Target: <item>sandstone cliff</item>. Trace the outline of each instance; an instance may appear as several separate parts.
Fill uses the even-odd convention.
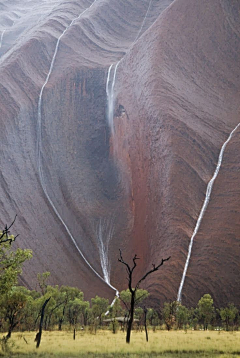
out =
[[[34,17],[17,1],[4,10],[5,25],[0,54],[1,162],[0,178],[1,222],[6,224],[17,213],[16,231],[20,234],[19,246],[34,249],[34,259],[25,266],[22,280],[35,289],[37,272],[50,270],[52,283],[75,285],[83,289],[88,298],[96,294],[112,297],[115,292],[104,282],[103,261],[104,247],[111,284],[120,290],[126,287],[124,271],[117,261],[119,247],[128,260],[136,253],[140,256],[138,275],[142,275],[151,265],[171,254],[171,260],[160,272],[153,275],[145,284],[156,302],[176,298],[191,236],[204,199],[207,184],[214,172],[221,146],[239,120],[239,44],[238,1],[219,0],[195,2],[188,0],[141,1],[137,0],[98,0],[94,2],[84,0],[80,1],[51,1],[34,7]],[[183,292],[183,303],[195,304],[203,293],[211,293],[218,305],[230,301],[239,304],[239,228],[240,224],[238,178],[239,170],[238,131],[226,149],[221,169],[214,186],[210,202],[195,240]],[[71,233],[86,260],[103,277],[103,281],[93,272],[78,251],[43,190],[39,177],[38,153],[39,129],[38,105],[40,92],[46,80],[59,38],[71,23],[59,42],[51,74],[43,91],[41,107],[41,164],[44,182],[49,198]],[[119,62],[114,89],[115,103],[114,134],[108,126],[106,85],[109,65]]]

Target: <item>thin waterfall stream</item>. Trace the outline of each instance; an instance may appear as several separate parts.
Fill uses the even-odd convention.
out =
[[[195,237],[198,231],[203,217],[208,205],[210,198],[212,190],[213,185],[218,175],[222,162],[224,152],[227,145],[231,139],[233,135],[239,127],[240,123],[237,124],[237,125],[232,131],[222,146],[220,152],[218,159],[217,165],[213,175],[207,186],[205,198],[204,202],[199,215],[197,221],[193,234],[190,240],[187,257],[183,273],[178,292],[177,299],[178,302],[181,302],[182,292],[183,287],[191,255],[193,243]]]
[[[111,130],[112,135],[114,135],[114,120],[113,122],[114,116],[114,89],[116,77],[116,74],[118,66],[121,60],[114,65],[115,64],[111,64],[108,70],[107,83],[106,83],[107,103],[107,117],[109,126]],[[111,72],[113,72],[112,78],[111,80]],[[113,67],[113,71],[112,70]]]
[[[114,107],[115,103],[114,90],[116,79],[116,77],[117,69],[120,63],[126,54],[115,64],[116,65],[112,64],[110,65],[108,71],[106,86],[107,102],[107,118],[109,126],[111,130],[111,133],[114,137]],[[135,44],[138,39],[140,35],[144,25],[150,9],[152,2],[152,0],[150,0],[149,3],[146,13],[143,20],[140,28],[132,44],[132,46]],[[112,68],[114,68],[114,69],[112,72]],[[113,72],[113,75],[111,75],[112,73]]]
[[[193,234],[190,240],[187,257],[185,265],[177,296],[177,301],[181,302],[182,291],[188,267],[191,255],[192,248],[194,239],[198,231],[203,217],[209,202],[214,182],[219,172],[221,165],[223,156],[226,146],[231,139],[233,135],[240,125],[240,122],[232,131],[227,139],[224,143],[220,151],[217,165],[213,176],[209,182],[207,186],[206,194],[204,202],[199,215],[197,221]],[[116,65],[112,64],[109,66],[106,85],[107,103],[107,117],[109,126],[111,130],[112,135],[114,138],[114,103],[115,99],[114,94],[114,90],[116,79],[116,74],[119,63],[121,62],[125,55],[115,64]],[[152,2],[152,0],[150,0],[148,8],[144,19],[140,29],[133,43],[134,44],[137,40],[141,32]],[[114,68],[114,71],[111,70]]]
[[[37,147],[38,169],[40,181],[44,193],[56,215],[64,227],[71,239],[77,250],[86,263],[97,276],[116,292],[116,297],[110,306],[114,305],[116,298],[119,297],[119,293],[117,289],[110,284],[110,270],[108,256],[108,245],[111,238],[111,233],[105,245],[103,241],[101,228],[98,234],[100,259],[104,278],[95,270],[84,256],[72,234],[55,206],[48,193],[44,180],[44,176],[42,164],[42,95],[52,73],[59,46],[60,41],[68,29],[88,10],[92,7],[97,0],[94,0],[92,4],[86,9],[68,25],[57,40],[54,53],[51,62],[49,70],[47,74],[46,79],[40,91],[38,103],[37,137]],[[113,121],[114,113],[114,89],[116,78],[117,68],[122,59],[122,57],[115,65],[113,64],[109,67],[106,87],[108,107],[108,111],[107,116],[109,125],[111,129],[112,133],[114,133],[114,125]],[[134,44],[137,40],[142,30],[148,14],[152,1],[150,0],[147,11],[137,35],[133,43]]]
[[[76,20],[80,19],[83,14],[92,7],[97,0],[96,0],[77,17],[71,21],[71,22],[65,29],[59,37],[56,44],[54,53],[51,62],[49,70],[44,83],[40,91],[38,103],[37,131],[37,148],[38,168],[39,176],[41,185],[45,195],[56,215],[64,227],[71,239],[77,250],[85,262],[96,275],[103,281],[112,289],[116,292],[116,296],[118,296],[118,290],[114,287],[101,276],[91,265],[85,257],[80,249],[68,227],[61,216],[50,197],[47,190],[44,180],[44,176],[42,164],[42,98],[43,92],[47,84],[52,73],[61,38],[62,38],[68,29],[73,25]]]
[[[114,90],[116,79],[117,70],[120,63],[124,57],[125,55],[115,64],[111,64],[108,69],[107,79],[106,84],[107,108],[107,119],[109,127],[111,131],[112,136],[114,137],[114,107],[115,103]],[[104,244],[104,243],[100,241],[99,251],[100,255],[102,268],[104,276],[110,281],[110,268],[107,274],[107,271],[106,273],[107,267],[106,263],[108,263],[109,262],[108,257],[108,252],[107,248]],[[140,35],[149,12],[150,7],[152,3],[152,0],[150,0],[148,6],[148,7],[140,28],[132,44],[132,46],[136,42]],[[107,242],[108,246],[109,242]]]
[[[98,243],[98,247],[100,256],[100,260],[104,279],[107,283],[110,283],[110,263],[108,255],[109,243],[111,240],[113,236],[114,228],[113,221],[110,217],[110,221],[109,219],[100,219],[96,230],[97,234]]]
[[[1,34],[0,41],[0,48],[1,50],[3,39],[4,34],[6,30],[6,29],[4,29]]]

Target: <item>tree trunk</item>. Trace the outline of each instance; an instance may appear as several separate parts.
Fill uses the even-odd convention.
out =
[[[45,308],[47,304],[51,298],[51,297],[47,299],[44,303],[41,310],[41,317],[39,327],[39,331],[36,335],[35,341],[37,342],[36,347],[37,348],[39,348],[41,340],[42,333],[42,329],[44,317],[44,314]]]
[[[229,331],[229,321],[227,317],[226,320],[226,331]]]
[[[10,325],[8,332],[7,337],[6,335],[6,340],[10,339],[11,338],[12,328]]]
[[[62,327],[63,319],[61,319],[63,318],[59,319],[59,323],[58,328],[59,331],[62,331]]]
[[[13,320],[11,320],[7,336],[6,335],[6,340],[7,340],[12,337],[11,336],[13,330],[17,324],[17,322],[14,323]]]
[[[116,334],[116,320],[114,316],[114,319],[112,323],[112,326],[113,334]]]
[[[144,306],[144,324],[146,336],[146,340],[148,343],[148,338],[147,323],[146,317],[147,315],[147,310]]]
[[[131,300],[130,315],[127,327],[127,330],[126,343],[130,343],[130,338],[132,327],[133,322],[134,318],[134,314],[135,298],[135,291],[131,292],[132,296],[131,294]]]

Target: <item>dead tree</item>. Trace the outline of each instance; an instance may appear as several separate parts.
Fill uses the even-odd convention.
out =
[[[122,253],[120,249],[120,257],[118,261],[126,266],[126,270],[128,275],[128,287],[131,294],[131,298],[129,314],[129,319],[127,323],[127,328],[126,343],[130,343],[130,338],[134,316],[134,312],[136,300],[136,293],[141,283],[152,273],[156,271],[163,265],[165,261],[167,261],[171,258],[169,257],[166,259],[162,259],[161,263],[158,265],[152,264],[153,268],[144,275],[137,283],[134,289],[132,286],[133,277],[133,272],[137,266],[136,261],[139,259],[136,254],[133,258],[133,265],[132,267],[127,263],[123,260]]]
[[[10,234],[10,229],[13,225],[15,222],[17,216],[16,214],[14,219],[10,225],[10,226],[5,225],[5,227],[3,231],[1,232],[0,237],[0,245],[6,243],[7,241],[11,245],[14,240],[15,242],[15,239],[20,235],[13,236],[9,236]]]
[[[144,305],[144,324],[146,337],[146,341],[148,342],[148,338],[147,323],[147,309]]]
[[[39,327],[39,331],[36,335],[35,339],[36,343],[37,341],[36,348],[39,348],[41,340],[42,333],[42,329],[44,317],[44,314],[45,308],[47,304],[51,298],[50,296],[48,299],[46,299],[41,309],[41,315]]]

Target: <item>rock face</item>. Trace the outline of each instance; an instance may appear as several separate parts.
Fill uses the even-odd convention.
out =
[[[238,1],[217,1],[163,0],[142,1],[136,0],[57,1],[44,2],[35,7],[32,0],[33,18],[27,10],[27,5],[17,1],[4,9],[5,28],[1,28],[0,67],[1,148],[0,193],[2,226],[18,213],[15,229],[20,235],[19,246],[33,249],[34,258],[25,265],[22,282],[35,289],[37,273],[50,270],[52,283],[73,285],[82,288],[87,299],[97,294],[113,297],[114,291],[109,282],[119,290],[126,288],[124,271],[117,260],[119,247],[128,261],[136,252],[139,256],[137,277],[141,277],[151,266],[170,254],[172,258],[158,273],[154,273],[145,283],[155,302],[176,298],[187,254],[189,242],[205,196],[206,187],[214,172],[222,144],[239,121],[239,105],[240,81],[239,77],[240,29],[237,15],[240,9]],[[240,223],[238,178],[240,169],[237,131],[226,149],[221,168],[213,189],[210,202],[195,240],[182,295],[184,304],[195,304],[204,293],[212,294],[217,304],[222,305],[229,301],[239,304],[239,229]],[[109,65],[118,63],[114,93],[115,104],[113,133],[108,125],[106,85]]]
[[[172,255],[171,261],[158,276],[151,276],[146,286],[151,291],[155,292],[155,296],[164,300],[168,298],[175,299],[186,259],[189,242],[204,200],[206,187],[214,172],[221,147],[230,133],[239,121],[239,94],[240,84],[238,59],[240,51],[239,32],[240,28],[234,14],[239,13],[239,3],[235,2],[203,1],[196,3],[184,0],[174,2],[146,33],[126,56],[120,66],[117,80],[118,104],[124,107],[125,114],[115,119],[119,130],[124,126],[125,141],[130,158],[130,172],[132,176],[132,190],[135,207],[135,227],[133,239],[136,248],[141,241],[146,268],[163,256]],[[216,304],[222,305],[228,301],[233,301],[237,304],[239,297],[239,226],[240,222],[239,201],[239,190],[236,184],[239,173],[238,130],[226,148],[221,169],[214,185],[210,202],[195,240],[182,296],[184,304],[195,304],[204,293],[210,292],[214,297]]]

